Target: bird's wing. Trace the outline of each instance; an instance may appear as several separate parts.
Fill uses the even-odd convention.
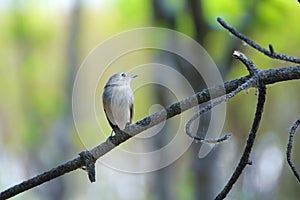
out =
[[[131,104],[130,105],[130,125],[132,122],[132,120],[134,112],[134,107],[133,103]]]
[[[112,112],[108,106],[106,105],[105,101],[103,101],[104,111],[107,119],[114,132],[116,133],[120,131],[120,129],[117,125],[112,122],[110,118],[112,118]]]

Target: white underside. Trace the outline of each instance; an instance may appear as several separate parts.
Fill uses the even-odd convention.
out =
[[[112,93],[111,98],[106,98],[105,100],[106,102],[104,106],[105,106],[106,114],[108,118],[112,124],[116,125],[122,130],[125,128],[127,123],[130,123],[130,107],[132,104],[134,99],[133,98],[133,93],[130,87],[126,85],[124,86],[113,86],[109,88],[105,88],[108,90],[104,92],[108,92]]]

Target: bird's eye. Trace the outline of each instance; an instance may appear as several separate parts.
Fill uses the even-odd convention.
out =
[[[121,76],[124,77],[127,75],[125,73],[121,73]]]

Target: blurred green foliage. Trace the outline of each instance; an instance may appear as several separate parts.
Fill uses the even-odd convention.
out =
[[[64,119],[71,116],[69,108],[72,104],[68,89],[70,71],[68,67],[68,43],[72,18],[72,10],[77,1],[2,1],[0,9],[1,20],[0,25],[0,81],[0,151],[0,163],[5,161],[9,165],[5,159],[7,155],[18,162],[19,169],[25,169],[21,176],[8,180],[0,177],[0,190],[48,168],[56,166],[60,162],[66,161],[59,156],[50,154],[54,147],[51,143],[56,143],[54,131],[61,120],[64,125]],[[265,47],[270,43],[274,44],[275,51],[299,57],[300,31],[298,24],[300,6],[296,1],[272,0],[233,1],[209,0],[203,0],[203,13],[210,30],[204,41],[204,45],[214,60],[221,65],[225,55],[230,56],[231,52],[227,52],[229,42],[235,39],[220,27],[216,21],[216,17],[220,16],[234,26],[241,29],[252,39]],[[80,31],[78,53],[77,58],[81,63],[91,50],[110,36],[129,29],[148,26],[156,26],[152,15],[153,9],[151,1],[128,0],[124,1],[120,0],[96,2],[96,1],[81,1]],[[269,87],[266,106],[258,138],[259,141],[266,132],[271,132],[279,137],[278,146],[284,155],[289,125],[300,116],[300,104],[299,81],[292,82],[278,84]],[[252,121],[256,98],[254,90],[249,90],[232,99],[228,104],[225,132],[232,132],[237,141],[238,152],[240,152]],[[195,28],[186,1],[166,0],[165,2],[169,10],[175,13],[177,30],[194,38]],[[285,163],[284,168],[277,184],[276,194],[281,195],[274,199],[297,199],[300,193],[295,179]],[[281,67],[288,64],[269,59],[240,42],[239,48],[244,52],[262,69]],[[180,199],[193,199],[193,176],[186,172],[174,190],[178,192]],[[81,177],[70,180],[75,182],[75,186],[81,188],[77,194],[75,188],[66,190],[68,199],[84,199],[94,191],[88,191],[89,183],[79,181],[87,177]],[[66,154],[69,159],[82,149],[80,143],[73,124],[72,124],[67,138],[74,149],[70,154],[62,150],[52,152],[59,154]],[[228,80],[246,75],[247,72],[239,62],[233,61],[226,78]],[[48,166],[32,166],[38,170],[31,172],[26,169],[30,162],[42,163],[45,155],[40,152],[49,152],[49,156],[59,158]],[[254,196],[244,191],[242,187],[238,187],[238,199],[262,199],[262,196]],[[137,104],[151,105],[155,99],[148,98],[152,95],[138,94]],[[149,108],[145,106],[136,111],[136,120],[146,116]],[[30,191],[27,198],[49,199],[42,194]],[[145,185],[143,199],[155,199]],[[300,164],[297,153],[300,148],[294,147],[296,163]],[[4,177],[6,168],[0,167],[0,176]],[[106,193],[114,193],[113,185]],[[99,143],[96,135],[91,141]],[[104,130],[110,130],[107,123]],[[300,140],[296,139],[295,144],[299,144]],[[148,58],[141,58],[142,62]],[[162,22],[157,24],[165,26]],[[48,146],[49,149],[41,151]],[[190,159],[184,159],[187,163]]]

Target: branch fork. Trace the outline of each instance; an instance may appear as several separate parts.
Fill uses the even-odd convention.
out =
[[[258,75],[260,71],[256,66],[247,56],[242,53],[238,51],[234,51],[232,56],[237,59],[241,61],[246,67],[249,72],[250,76],[250,79],[248,80],[233,91],[232,92],[213,101],[211,99],[210,104],[202,108],[201,108],[190,118],[186,124],[185,129],[186,134],[193,139],[198,142],[208,143],[211,144],[215,144],[226,141],[231,138],[231,134],[227,134],[219,138],[209,139],[197,136],[197,134],[193,134],[191,131],[191,126],[193,122],[204,114],[206,113],[216,106],[223,102],[226,102],[239,93],[240,91],[245,90],[251,87],[258,87],[259,85],[259,77]]]
[[[91,151],[83,151],[80,153],[79,154],[85,165],[82,168],[87,171],[89,179],[91,182],[91,183],[96,181],[95,174],[95,163],[97,159],[95,159],[91,153],[89,152]]]

